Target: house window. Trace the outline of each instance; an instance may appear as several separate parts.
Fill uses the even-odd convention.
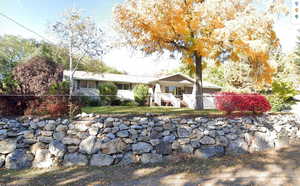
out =
[[[117,86],[119,90],[131,90],[132,87],[131,84],[123,84],[119,83],[115,85]]]
[[[176,94],[176,86],[169,86],[165,87],[165,93],[169,93]]]
[[[79,84],[80,88],[88,88],[87,85],[87,81],[85,80],[80,80]]]
[[[184,89],[184,93],[187,94],[192,94],[193,88],[191,87],[185,87]]]
[[[96,82],[94,81],[88,81],[88,88],[96,88]]]

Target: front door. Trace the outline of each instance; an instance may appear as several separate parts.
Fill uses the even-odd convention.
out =
[[[185,90],[181,87],[176,87],[176,97],[181,98],[182,98],[184,91]]]

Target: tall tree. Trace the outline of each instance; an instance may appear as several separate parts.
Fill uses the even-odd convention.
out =
[[[0,38],[0,74],[3,73],[10,72],[14,66],[15,66],[20,62],[28,57],[35,51],[38,46],[38,42],[36,40],[30,39],[25,39],[17,36],[9,35],[5,35],[1,37]]]
[[[73,93],[74,85],[73,81],[73,77],[76,70],[77,70],[80,63],[86,56],[93,58],[98,58],[102,55],[104,51],[104,47],[103,43],[104,39],[103,31],[95,24],[94,20],[90,17],[83,16],[80,10],[76,9],[70,9],[65,12],[62,18],[53,25],[52,24],[52,29],[57,35],[62,45],[69,49],[69,59],[70,81],[70,97]],[[75,55],[79,56],[74,64],[73,58],[74,54]]]
[[[182,55],[182,62],[188,64],[194,72],[196,93],[195,98],[196,102],[195,109],[203,109],[203,92],[202,79],[203,59],[208,58],[215,59],[216,63],[220,63],[223,54],[225,53],[227,57],[236,62],[246,60],[251,67],[251,75],[258,84],[269,83],[271,82],[274,71],[269,62],[269,54],[278,46],[279,42],[273,29],[273,21],[271,14],[281,6],[271,3],[266,9],[257,8],[254,0],[210,0],[126,0],[125,2],[117,6],[114,11],[114,15],[118,31],[122,33],[131,45],[148,53],[163,52],[167,50],[171,52],[179,51]],[[275,4],[279,1],[273,1]]]

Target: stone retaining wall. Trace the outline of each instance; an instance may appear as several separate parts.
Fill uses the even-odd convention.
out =
[[[11,119],[0,118],[0,167],[4,167],[8,169],[17,169],[33,167],[40,168],[46,168],[56,166],[74,166],[78,165],[107,166],[114,164],[147,163],[160,162],[166,160],[176,153],[187,153],[199,158],[207,158],[229,154],[238,154],[263,150],[271,148],[279,148],[290,143],[297,141],[300,137],[300,121],[293,115],[267,115],[256,117],[243,117],[234,119],[222,118],[213,118],[201,117],[185,119],[183,118],[149,117],[103,117],[83,114],[79,116],[77,120],[71,122],[67,119],[45,120],[25,118]]]

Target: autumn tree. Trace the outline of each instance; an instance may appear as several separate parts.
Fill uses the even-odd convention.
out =
[[[39,96],[47,94],[50,86],[55,83],[61,82],[63,78],[63,70],[62,66],[52,61],[45,57],[33,57],[25,63],[20,64],[16,66],[13,70],[13,75],[14,79],[18,82],[19,86],[15,91],[17,94],[24,95]]]
[[[235,62],[246,61],[251,67],[251,76],[258,85],[271,82],[274,71],[272,66],[269,62],[269,55],[278,46],[279,42],[273,28],[273,17],[270,15],[277,10],[279,6],[276,1],[263,9],[256,5],[259,1],[248,0],[160,0],[128,0],[123,3],[115,7],[114,14],[117,30],[123,34],[130,45],[147,53],[148,54],[157,52],[162,53],[167,50],[171,52],[178,52],[182,54],[182,62],[188,65],[194,73],[195,78],[194,85],[196,89],[194,109],[203,109],[202,71],[205,64],[204,59],[209,58],[214,60],[216,64],[220,64],[224,55],[229,59]]]

